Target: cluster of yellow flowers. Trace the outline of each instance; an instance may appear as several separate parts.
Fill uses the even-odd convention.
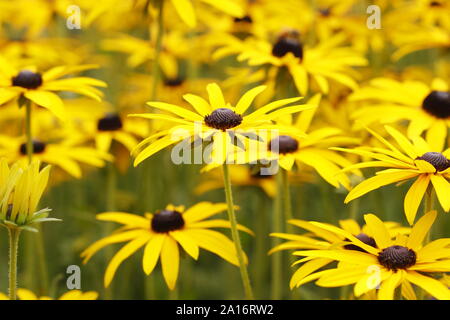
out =
[[[98,251],[112,244],[127,243],[114,254],[107,252],[103,258],[109,263],[104,274],[105,299],[113,298],[111,285],[122,262],[143,248],[142,269],[147,276],[153,273],[160,259],[163,278],[171,291],[176,290],[182,252],[198,261],[201,248],[239,267],[245,298],[302,298],[301,286],[312,281],[320,287],[354,287],[353,293],[342,289],[341,299],[450,299],[447,274],[450,270],[450,238],[444,238],[450,231],[442,226],[438,240],[429,236],[439,211],[450,212],[450,65],[447,54],[450,47],[450,2],[443,0],[374,0],[371,5],[357,0],[150,0],[32,0],[0,1],[0,94],[0,224],[8,229],[10,236],[9,298],[37,299],[36,295],[24,289],[17,290],[17,254],[20,230],[42,231],[39,222],[59,220],[48,216],[50,209],[37,209],[48,183],[53,188],[90,179],[97,171],[104,172],[104,185],[93,188],[106,203],[96,219],[121,224],[116,231],[102,224],[104,237],[88,246],[83,239],[81,256],[86,264]],[[323,191],[313,201],[329,205],[331,193],[348,205],[344,215],[327,215],[326,222],[308,221],[313,208],[294,206],[306,199],[302,186],[312,186]],[[382,221],[376,214],[362,212],[362,208],[380,208],[385,199],[371,200],[363,195],[391,184],[403,185],[411,182],[406,194],[391,192],[389,206],[404,205],[398,221]],[[126,178],[141,186],[138,199],[130,205],[119,205],[118,180]],[[232,184],[246,190],[258,186],[265,192],[248,199],[254,205],[238,207],[232,193]],[[47,300],[48,272],[45,262],[44,241],[41,235],[37,242],[41,286],[40,294]],[[252,258],[269,267],[270,294],[257,284],[267,280],[263,272],[253,272]],[[97,299],[97,292],[69,291],[60,299]],[[249,228],[237,223],[236,211],[256,216]],[[225,189],[225,203],[214,202],[205,193],[215,189]],[[198,200],[189,207],[169,204],[164,208],[156,198],[166,199],[165,192],[172,202]],[[270,225],[256,207],[273,201]],[[187,184],[180,188],[154,179],[156,170],[161,175]],[[247,257],[244,248],[254,240],[259,253]],[[296,268],[288,285],[284,275],[291,261]],[[241,244],[240,230],[253,236]],[[229,228],[231,238],[213,228]],[[184,168],[201,164],[195,174]],[[264,242],[271,237],[272,250],[266,250]],[[226,211],[227,218],[209,219]],[[308,231],[299,235],[293,226]],[[65,220],[63,211],[55,214]]]

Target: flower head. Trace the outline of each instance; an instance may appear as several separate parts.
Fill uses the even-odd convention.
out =
[[[109,286],[117,269],[123,261],[144,246],[143,269],[147,275],[151,275],[160,257],[162,266],[163,275],[168,286],[171,290],[175,287],[179,271],[179,261],[180,257],[179,246],[197,261],[199,254],[199,247],[216,254],[227,261],[235,265],[239,265],[234,244],[230,239],[217,231],[209,230],[211,228],[230,228],[230,222],[220,219],[204,220],[227,209],[227,204],[215,204],[207,202],[201,202],[186,210],[181,206],[176,207],[172,205],[167,206],[164,210],[158,211],[154,214],[147,213],[145,217],[133,214],[118,212],[109,212],[98,214],[96,219],[124,224],[115,233],[94,243],[81,254],[85,263],[98,251],[104,247],[113,243],[128,242],[111,260],[106,270],[104,280],[105,287]],[[241,230],[251,233],[249,229],[239,226]]]
[[[412,284],[421,288],[437,299],[450,299],[450,290],[441,282],[432,277],[433,272],[450,272],[450,255],[448,247],[450,243],[450,239],[438,239],[427,244],[423,243],[436,217],[436,211],[431,211],[426,214],[414,225],[409,236],[400,235],[393,239],[381,220],[372,214],[366,214],[364,217],[375,241],[376,247],[368,245],[346,231],[335,227],[330,227],[317,222],[313,224],[322,227],[333,233],[343,235],[354,245],[359,247],[365,251],[321,250],[298,251],[293,254],[315,259],[320,258],[340,262],[337,268],[317,272],[309,276],[309,280],[319,279],[315,284],[326,287],[335,287],[354,284],[354,294],[358,297],[378,287],[378,298],[382,300],[393,299],[396,288],[402,286],[401,294],[408,299],[417,299]],[[377,271],[377,276],[372,275]]]
[[[48,221],[59,221],[59,219],[51,218],[47,218],[51,209],[47,208],[40,210],[37,209],[40,199],[47,185],[50,170],[50,166],[46,166],[44,169],[40,170],[40,162],[36,161],[23,168],[16,164],[9,168],[6,159],[0,159],[0,224],[10,228],[17,228],[35,231],[32,225],[38,223]]]

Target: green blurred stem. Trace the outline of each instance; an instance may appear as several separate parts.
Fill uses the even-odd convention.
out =
[[[292,212],[291,193],[288,172],[287,170],[280,168],[282,177],[283,190],[282,191],[283,205],[284,213],[284,217],[286,221],[291,220],[293,217]],[[293,229],[291,225],[289,223],[287,226],[287,232],[292,234],[293,230]]]
[[[276,300],[281,299],[281,286],[283,281],[282,270],[282,256],[283,252],[277,252],[272,255],[272,260],[271,262],[272,266],[271,287],[272,293],[271,299]],[[283,179],[282,174],[278,173],[276,176],[277,187],[277,191],[274,204],[273,227],[273,232],[282,232],[282,222],[283,218],[282,211],[282,203],[283,183]],[[278,238],[273,238],[273,242],[272,246],[274,247],[280,244],[281,240]]]
[[[242,280],[245,292],[245,295],[248,300],[253,300],[254,297],[247,269],[239,235],[237,227],[237,222],[235,213],[232,193],[231,184],[228,165],[225,163],[223,166],[224,188],[225,190],[226,200],[228,208],[228,217],[230,221],[232,237],[235,244],[238,259],[240,270]]]
[[[47,267],[45,250],[44,241],[41,224],[37,226],[37,230],[38,229],[36,245],[36,249],[38,256],[39,261],[40,281],[40,288],[42,294],[47,294],[48,286],[48,272]],[[32,104],[30,100],[26,99],[25,106],[26,114],[25,119],[26,141],[26,147],[28,162],[32,163],[33,149],[32,124]]]
[[[26,151],[29,164],[30,163],[32,162],[33,148],[32,138],[31,127],[31,120],[32,114],[31,101],[27,99],[25,105],[26,115],[25,119],[26,125]]]
[[[115,200],[117,183],[117,174],[113,163],[107,163],[106,182],[106,211],[112,211],[116,210]],[[113,284],[111,283],[105,290],[105,300],[113,300]],[[105,257],[106,263],[111,260],[114,254],[113,248],[110,245],[105,252]],[[112,233],[114,229],[114,225],[111,223],[106,223],[104,231],[106,236],[108,236]]]
[[[17,300],[17,262],[18,252],[19,238],[21,230],[17,228],[8,228],[9,238],[9,296],[10,300]]]
[[[152,69],[153,83],[152,82],[151,100],[154,101],[157,97],[157,86],[160,79],[159,60],[162,49],[162,42],[164,30],[163,10],[164,8],[164,0],[157,0],[158,17],[157,32],[156,38],[155,49],[155,55],[153,61]]]

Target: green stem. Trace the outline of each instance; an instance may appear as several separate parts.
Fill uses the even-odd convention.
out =
[[[433,210],[433,204],[434,200],[433,193],[433,189],[431,185],[429,185],[426,191],[425,195],[424,214],[425,214]],[[426,295],[425,290],[421,289],[420,288],[418,295],[418,300],[424,300],[425,296]],[[424,243],[425,244],[429,243],[431,238],[432,226],[426,236]]]
[[[271,298],[274,300],[278,300],[281,299],[281,285],[283,281],[282,270],[282,256],[283,252],[277,252],[272,255],[272,275],[271,280],[272,294]],[[274,207],[273,224],[273,232],[282,232],[282,198],[283,182],[282,176],[279,172],[276,177],[277,187],[277,191],[275,199]],[[278,238],[273,238],[272,243],[273,247],[279,245],[282,241]]]
[[[228,209],[228,216],[230,221],[232,237],[235,244],[241,275],[245,292],[245,295],[248,300],[254,300],[253,292],[251,286],[246,264],[237,227],[237,222],[234,207],[231,185],[231,183],[228,166],[226,163],[223,166],[224,187]]]
[[[26,125],[26,151],[29,164],[30,163],[32,162],[33,148],[32,136],[31,129],[31,113],[32,115],[31,101],[27,99],[25,105],[26,115],[25,119]]]
[[[9,296],[10,300],[17,300],[17,262],[18,250],[20,231],[22,230],[15,228],[8,228],[9,234]]]
[[[115,168],[113,163],[108,163],[107,167],[106,186],[106,211],[112,211],[116,210],[115,199],[117,181],[117,177]],[[111,283],[109,287],[105,289],[105,300],[113,300],[113,283]],[[114,229],[114,225],[111,223],[107,223],[104,228],[105,236],[110,236]],[[105,252],[105,260],[110,261],[114,254],[113,248],[110,245]]]
[[[155,47],[155,55],[153,60],[152,71],[153,81],[152,85],[151,100],[154,101],[157,97],[157,86],[160,79],[160,75],[159,62],[160,54],[162,50],[162,42],[164,30],[163,10],[164,6],[164,0],[157,1],[158,9],[158,20],[156,40]]]
[[[38,229],[36,245],[36,250],[38,255],[39,263],[41,286],[41,293],[46,295],[48,288],[48,272],[47,268],[45,250],[41,224],[36,227]],[[32,122],[32,105],[31,101],[27,99],[25,103],[25,108],[26,112],[25,119],[26,141],[26,149],[28,161],[30,163],[32,162],[33,152]]]

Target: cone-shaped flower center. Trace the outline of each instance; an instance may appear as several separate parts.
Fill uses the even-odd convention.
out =
[[[293,30],[284,33],[280,36],[273,46],[272,51],[272,55],[278,57],[284,57],[287,53],[291,52],[296,58],[303,59],[303,45],[299,40],[299,36],[297,31]]]
[[[427,112],[435,117],[445,119],[450,117],[450,92],[440,91],[432,91],[423,101],[422,108]]]
[[[293,153],[297,151],[299,147],[299,145],[298,141],[291,137],[286,135],[281,135],[276,138],[272,139],[269,144],[269,150],[273,152],[282,154]]]
[[[169,78],[164,81],[164,84],[169,87],[176,87],[180,86],[184,83],[184,79],[178,77],[176,78]]]
[[[361,233],[355,236],[355,237],[362,242],[366,244],[375,248],[377,247],[376,243],[374,239],[375,238],[370,237],[366,234],[365,233]],[[363,249],[356,245],[352,244],[349,244],[344,246],[344,249],[365,252],[367,251]]]
[[[34,140],[32,141],[32,145],[33,153],[36,154],[42,153],[45,151],[46,145],[45,143],[38,140]],[[24,143],[22,145],[21,143],[19,150],[22,155],[27,155],[27,145],[28,144]]]
[[[439,171],[443,171],[450,167],[450,160],[447,159],[442,153],[436,152],[428,152],[423,155],[422,156],[417,158],[417,160],[424,160],[433,165],[436,170]]]
[[[40,73],[35,73],[31,71],[27,70],[22,70],[24,71],[20,71],[18,75],[12,78],[12,85],[22,87],[28,89],[35,89],[42,85],[42,77]]]
[[[151,224],[151,228],[154,232],[161,233],[165,233],[167,232],[182,229],[185,224],[184,220],[181,213],[177,211],[167,210],[162,210],[162,211],[155,213],[152,219]]]
[[[108,114],[104,117],[98,120],[97,127],[99,131],[113,131],[120,130],[123,126],[122,121],[119,115],[115,113],[110,113],[112,114]]]
[[[227,108],[219,108],[215,110],[209,115],[205,116],[204,120],[206,124],[210,127],[221,130],[225,131],[226,130],[240,125],[243,119],[242,116]]]
[[[405,269],[412,266],[416,263],[416,254],[413,250],[403,246],[395,245],[384,249],[379,253],[378,258],[379,263],[386,268],[395,272],[399,269]]]

